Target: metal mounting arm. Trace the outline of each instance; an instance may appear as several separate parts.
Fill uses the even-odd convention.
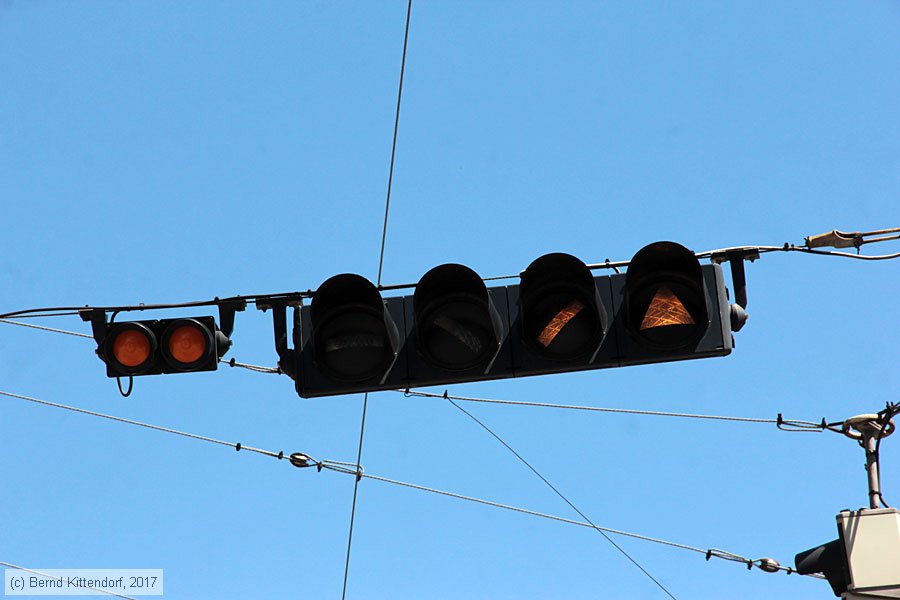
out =
[[[287,330],[287,306],[292,306],[294,310],[294,321],[295,327],[299,320],[299,314],[300,307],[296,300],[271,299],[263,303],[258,300],[256,304],[258,309],[264,311],[271,309],[273,318],[273,328],[276,351],[279,357],[278,365],[281,371],[295,380],[296,376],[294,365],[296,349],[290,348]]]
[[[879,440],[888,437],[894,432],[895,428],[893,421],[889,419],[885,422],[879,414],[861,414],[848,419],[843,423],[842,431],[846,436],[858,441],[860,445],[865,449],[869,491],[869,508],[874,509],[880,508],[880,504],[884,504],[881,493],[880,482],[878,447]]]
[[[755,248],[744,248],[746,249],[731,250],[712,254],[710,260],[715,263],[720,264],[725,261],[729,262],[732,278],[732,286],[734,291],[735,303],[731,305],[731,325],[732,331],[739,331],[744,325],[749,316],[746,312],[747,302],[746,277],[744,265],[744,260],[754,261],[760,257],[759,250]]]

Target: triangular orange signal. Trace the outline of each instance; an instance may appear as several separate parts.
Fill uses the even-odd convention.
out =
[[[649,306],[640,327],[640,330],[673,325],[691,325],[696,323],[681,301],[668,287],[663,286],[658,289]]]

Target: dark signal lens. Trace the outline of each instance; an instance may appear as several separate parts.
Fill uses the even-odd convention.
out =
[[[323,323],[320,329],[322,368],[336,379],[347,381],[361,381],[377,376],[385,370],[390,362],[391,355],[389,342],[386,337],[383,316],[363,310],[358,312],[350,310],[334,316]]]
[[[497,310],[483,280],[474,270],[461,264],[447,263],[433,268],[424,275],[417,284],[413,299],[413,309],[418,353],[425,363],[433,367],[456,373],[476,369],[482,370],[491,365],[499,350],[502,326]]]
[[[477,303],[474,298],[468,301],[464,297],[453,300],[447,300],[431,311],[425,310],[420,334],[421,346],[420,350],[433,364],[448,370],[465,370],[478,366],[491,358],[496,348],[496,344],[493,340],[492,326],[484,299]]]

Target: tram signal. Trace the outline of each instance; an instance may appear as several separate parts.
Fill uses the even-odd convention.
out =
[[[219,360],[231,346],[230,334],[233,328],[235,311],[244,310],[244,301],[233,301],[220,304],[221,326],[217,325],[215,317],[209,316],[131,321],[108,323],[103,309],[91,309],[82,311],[82,319],[91,322],[94,338],[97,343],[97,354],[106,365],[107,377],[127,377],[162,374],[215,371]]]
[[[295,307],[293,349],[278,343],[281,368],[295,379],[299,396],[312,397],[555,373],[728,355],[732,348],[731,310],[720,265],[701,265],[692,252],[674,242],[657,242],[642,249],[633,258],[626,274],[596,276],[579,258],[557,252],[536,259],[522,274],[518,285],[487,287],[476,273],[464,265],[448,264],[434,268],[422,277],[411,296],[383,298],[375,285],[359,275],[338,275],[321,284],[308,306]],[[286,340],[286,325],[283,315],[276,318],[276,339]]]

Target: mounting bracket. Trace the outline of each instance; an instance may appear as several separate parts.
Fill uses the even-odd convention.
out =
[[[739,331],[745,324],[749,316],[746,310],[747,302],[746,278],[744,264],[744,260],[754,261],[760,257],[759,248],[745,248],[714,253],[709,257],[713,263],[720,264],[725,261],[729,262],[735,299],[735,303],[731,305],[731,331]]]

